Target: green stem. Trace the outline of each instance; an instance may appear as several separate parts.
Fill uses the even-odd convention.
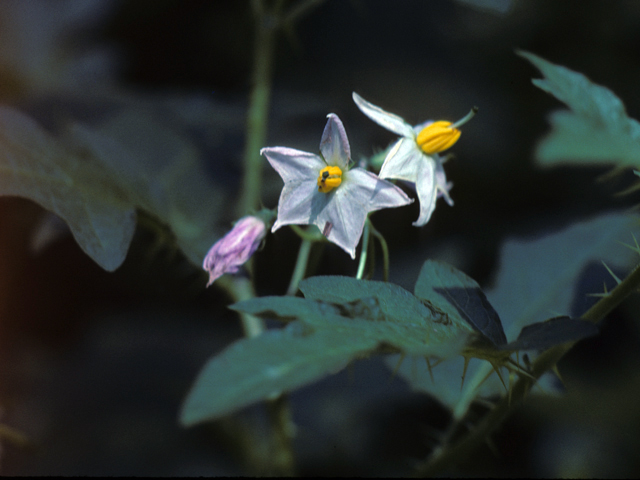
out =
[[[326,240],[326,239],[315,226],[312,225],[306,230],[297,225],[289,225],[294,232],[301,238],[312,242],[322,241]]]
[[[286,295],[295,295],[298,289],[298,284],[304,277],[308,262],[312,244],[312,240],[307,239],[303,239],[300,246],[296,263],[294,270]]]
[[[286,14],[283,13],[285,0],[276,0],[270,12],[266,10],[266,0],[250,0],[256,23],[252,87],[247,118],[245,150],[243,156],[243,177],[240,197],[237,208],[237,218],[259,209],[263,164],[259,150],[266,144],[267,124],[273,73],[272,68],[277,32],[285,23],[288,28],[320,1],[308,0]],[[266,403],[274,431],[273,437],[275,450],[274,465],[280,475],[293,476],[295,470],[293,452],[291,442],[293,429],[286,397],[282,396]],[[264,323],[255,316],[240,313],[245,336],[250,337],[258,335],[264,330]],[[252,285],[243,278],[231,283],[229,290],[239,300],[256,296]],[[299,263],[305,263],[300,274],[297,266],[289,289],[297,289],[297,284],[304,273],[308,257],[309,241],[303,240],[299,257]],[[301,261],[300,256],[307,256]]]
[[[250,98],[250,104],[247,117],[245,150],[243,156],[243,180],[237,214],[238,218],[259,208],[263,163],[259,150],[266,144],[267,121],[271,94],[272,76],[272,67],[281,6],[282,2],[277,2],[273,12],[266,12],[261,0],[252,1],[256,24],[252,82],[253,86]]]
[[[431,476],[436,475],[449,466],[466,457],[489,437],[491,433],[497,429],[526,395],[530,388],[533,380],[522,375],[512,388],[510,395],[503,397],[487,415],[461,440],[457,444],[449,445],[445,444],[433,452],[430,459],[417,468],[416,476]],[[631,293],[637,290],[640,285],[640,264],[609,294],[600,300],[581,316],[583,320],[597,323],[619,304]],[[571,349],[575,342],[556,346],[542,353],[534,362],[530,374],[537,379],[545,372],[554,367],[561,358]]]
[[[363,234],[363,241],[360,256],[356,279],[362,279],[366,263],[368,251],[368,246],[370,234],[370,223],[367,217],[367,221],[365,223]]]
[[[389,250],[386,241],[380,232],[376,230],[370,221],[370,226],[371,232],[380,243],[382,251],[383,257],[383,280],[388,283],[389,279]]]
[[[247,300],[255,297],[255,291],[251,281],[246,278],[236,276],[226,275],[217,280],[217,284],[228,292],[235,303],[243,300]],[[265,327],[263,320],[250,314],[239,312],[240,317],[243,330],[245,336],[251,338],[259,335],[264,331]]]

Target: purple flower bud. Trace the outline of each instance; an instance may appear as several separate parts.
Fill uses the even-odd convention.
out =
[[[205,257],[203,264],[203,269],[209,272],[209,281],[206,286],[211,285],[216,279],[226,273],[237,273],[239,269],[255,252],[266,235],[267,231],[267,226],[263,220],[255,216],[245,216],[236,222],[232,230],[214,244]]]

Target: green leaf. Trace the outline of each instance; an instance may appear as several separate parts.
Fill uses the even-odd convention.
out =
[[[543,322],[534,323],[523,328],[520,334],[516,340],[500,347],[501,349],[512,351],[534,350],[543,351],[553,346],[569,342],[574,342],[589,337],[597,335],[599,331],[598,327],[594,324],[590,322],[566,316],[561,316],[550,319]]]
[[[31,119],[18,111],[5,107],[0,107],[0,195],[11,195],[30,199],[56,214],[66,222],[80,247],[104,269],[114,271],[124,260],[135,229],[135,206],[119,186],[111,172],[89,158],[85,158],[62,146]]]
[[[571,308],[579,276],[589,263],[594,262],[628,268],[638,259],[638,255],[620,244],[631,242],[633,232],[637,237],[639,232],[637,216],[625,214],[609,213],[581,222],[577,222],[558,232],[526,239],[509,239],[502,246],[498,264],[500,265],[493,287],[485,291],[489,300],[500,315],[508,338],[513,338],[527,325],[561,315],[572,315]],[[610,276],[602,266],[602,281]]]
[[[317,302],[298,297],[286,296],[269,296],[265,297],[257,297],[235,303],[228,308],[254,315],[265,317],[276,318],[280,320],[287,321],[298,319],[312,323],[319,318],[334,316],[339,316],[340,312],[338,308],[328,303],[322,302]]]
[[[340,276],[318,276],[304,279],[299,286],[306,298],[342,304],[342,308],[362,308],[358,301],[370,304],[369,309],[375,312],[368,315],[382,318],[384,321],[369,325],[365,328],[374,330],[382,342],[386,342],[408,354],[433,355],[443,358],[447,358],[460,352],[472,330],[466,323],[452,321],[445,312],[427,302],[423,302],[400,286],[385,282],[361,280]],[[377,306],[373,305],[371,299],[375,299]]]
[[[281,330],[270,330],[257,337],[241,339],[208,361],[198,376],[186,399],[180,414],[180,421],[183,426],[189,426],[208,420],[213,420],[256,402],[303,386],[340,370],[353,358],[375,347],[375,341],[367,338],[356,338],[344,336],[339,330],[323,329],[310,334],[296,321]]]
[[[169,227],[175,236],[178,245],[192,263],[199,267],[208,250],[219,236],[215,228],[215,220],[223,206],[223,197],[204,170],[201,151],[181,132],[185,127],[179,118],[162,117],[150,107],[124,105],[119,112],[94,125],[75,124],[67,131],[67,140],[90,154],[108,170],[116,173],[119,187],[123,189],[134,204],[152,214]]]
[[[488,301],[477,283],[462,272],[443,262],[427,260],[423,265],[414,289],[416,296],[430,303],[446,313],[450,318],[457,322],[469,325],[476,331],[491,341],[494,346],[506,343],[506,337],[499,316]]]
[[[567,105],[571,109],[552,113],[550,120],[553,130],[539,144],[536,153],[538,161],[543,165],[586,163],[601,164],[614,163],[637,167],[640,163],[640,123],[627,116],[624,106],[620,99],[608,89],[593,83],[583,75],[561,66],[556,65],[528,52],[518,52],[521,56],[527,59],[543,73],[545,79],[534,79],[533,83]]]
[[[133,105],[131,99],[115,96],[106,98],[100,96],[75,99],[80,102],[108,102],[107,112],[91,125],[84,125],[65,119],[69,126],[59,138],[53,137],[26,115],[6,107],[0,107],[0,195],[13,195],[31,199],[60,217],[67,223],[80,247],[104,269],[112,272],[124,262],[135,228],[137,209],[142,209],[170,228],[178,246],[192,263],[199,267],[206,252],[218,237],[215,219],[223,204],[223,197],[204,170],[200,152],[184,132],[192,127],[186,102],[139,102]]]
[[[619,243],[631,243],[632,233],[638,236],[638,226],[637,217],[623,214],[608,214],[574,224],[559,232],[525,240],[512,238],[502,246],[499,262],[500,267],[492,288],[485,290],[487,299],[499,314],[508,340],[515,338],[524,327],[560,315],[571,314],[571,306],[575,298],[578,279],[586,266],[592,262],[604,261],[609,265],[629,267],[638,259],[637,253]],[[465,382],[461,390],[461,377],[464,365],[463,358],[451,358],[432,369],[433,381],[424,359],[406,359],[397,372],[416,389],[430,393],[453,410],[457,419],[463,417],[474,398],[502,394],[506,391],[495,374],[483,381],[493,369],[488,362],[472,359],[468,365]],[[555,389],[550,376],[539,378],[535,391],[551,392]],[[416,294],[425,295],[429,292],[422,286],[422,273],[416,287]],[[391,357],[386,364],[391,368],[396,368],[398,358]],[[602,266],[602,279],[606,279],[610,275]]]
[[[330,329],[334,331],[340,331],[343,337],[356,340],[364,338],[373,341],[374,349],[381,346],[387,346],[411,355],[430,355],[445,358],[458,354],[464,346],[468,331],[461,331],[450,324],[442,323],[442,317],[432,315],[430,310],[424,306],[408,292],[395,285],[353,279],[346,277],[339,277],[350,281],[388,285],[388,289],[383,287],[379,290],[387,290],[383,296],[388,306],[393,306],[394,298],[399,302],[407,303],[407,298],[413,297],[416,311],[409,314],[401,312],[403,303],[396,303],[400,308],[383,309],[379,298],[375,296],[356,299],[350,302],[336,304],[287,296],[283,297],[265,297],[250,299],[234,304],[229,308],[264,317],[273,317],[286,321],[297,319],[315,331]],[[311,289],[320,288],[326,279],[336,277],[312,277],[312,279],[320,278],[319,282],[311,280]],[[396,299],[395,293],[400,294]]]

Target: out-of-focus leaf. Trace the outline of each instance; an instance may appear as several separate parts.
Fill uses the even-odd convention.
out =
[[[638,238],[640,231],[637,215],[609,213],[581,222],[575,223],[558,232],[536,238],[507,240],[501,248],[499,267],[493,287],[485,290],[488,299],[500,315],[508,338],[513,338],[527,325],[561,315],[580,316],[584,311],[571,312],[571,306],[574,299],[578,278],[588,263],[605,261],[607,265],[628,268],[638,259],[638,255],[620,243],[632,243],[632,233]],[[611,277],[603,266],[602,271],[602,281]]]
[[[543,351],[553,346],[569,342],[574,342],[589,337],[597,335],[599,331],[598,327],[594,324],[590,322],[566,316],[562,316],[553,318],[543,322],[534,323],[523,328],[520,334],[516,340],[500,347],[503,350],[515,351],[530,350],[534,350]]]
[[[68,140],[88,151],[108,169],[117,173],[119,182],[136,205],[151,213],[171,228],[178,245],[194,265],[200,266],[205,255],[217,238],[215,221],[222,206],[223,198],[219,191],[215,188],[204,170],[200,152],[184,135],[180,135],[178,126],[169,124],[147,109],[126,107],[118,114],[110,116],[97,126],[75,124],[69,130]]]
[[[526,326],[560,315],[570,315],[578,279],[586,266],[593,261],[604,261],[609,265],[630,267],[638,254],[619,244],[632,242],[631,234],[639,235],[637,217],[624,214],[609,214],[572,225],[560,232],[527,240],[508,240],[501,249],[498,272],[493,287],[485,291],[487,299],[499,314],[508,339],[513,338]],[[460,383],[464,362],[463,358],[452,358],[433,368],[433,381],[423,359],[406,359],[397,372],[416,389],[430,393],[453,410],[457,419],[463,417],[471,402],[478,396],[488,396],[503,393],[505,388],[495,374],[483,381],[493,368],[488,362],[472,359],[468,366],[465,382],[461,392]],[[537,383],[536,391],[555,392],[555,381],[549,376],[543,376]],[[398,358],[392,357],[387,361],[390,368],[396,368]],[[603,266],[601,278],[605,279],[610,275]],[[416,293],[424,294],[419,281],[416,285]]]
[[[429,302],[444,311],[449,317],[467,324],[487,338],[496,346],[507,342],[499,316],[487,300],[477,283],[462,272],[443,262],[427,260],[423,265],[414,289],[415,296]]]
[[[152,218],[167,226],[177,245],[194,265],[199,267],[205,254],[218,237],[217,221],[223,202],[223,196],[204,171],[200,148],[196,147],[188,134],[201,117],[191,118],[192,109],[188,101],[135,101],[123,95],[103,96],[62,98],[83,105],[92,101],[98,105],[91,125],[74,123],[74,116],[49,119],[48,123],[64,122],[68,127],[61,136],[54,138],[29,117],[10,108],[2,108],[0,122],[0,168],[0,195],[17,195],[34,200],[66,222],[81,248],[107,271],[115,270],[124,260],[135,228],[136,208],[150,213]],[[215,127],[213,122],[204,124],[207,130]]]
[[[15,110],[0,106],[0,195],[18,196],[30,199],[56,214],[68,224],[74,237],[82,249],[105,270],[114,271],[123,261],[134,233],[136,218],[134,204],[110,172],[101,165],[64,148],[29,117]]]
[[[506,14],[511,8],[515,0],[456,0],[460,3],[476,9],[482,11],[500,15]]]
[[[593,83],[583,75],[562,66],[556,65],[528,52],[518,53],[535,65],[544,75],[545,79],[534,79],[533,83],[569,106],[570,110],[558,111],[553,113],[550,118],[553,130],[539,143],[536,153],[539,162],[543,165],[586,163],[602,164],[613,163],[637,167],[640,165],[640,123],[627,116],[624,106],[620,99],[608,89]]]
[[[408,292],[396,285],[338,277],[365,283],[357,287],[362,294],[367,284],[375,283],[387,306],[391,308],[396,297],[398,308],[383,309],[380,298],[373,292],[373,296],[355,299],[349,302],[337,304],[291,297],[264,297],[247,300],[234,304],[231,308],[255,315],[273,317],[287,321],[296,318],[301,322],[314,330],[330,329],[336,331],[341,331],[345,338],[351,337],[355,339],[366,338],[373,340],[375,347],[386,346],[411,355],[436,356],[440,358],[448,358],[461,352],[467,339],[468,331],[459,329],[450,323],[442,323],[444,317],[432,315],[430,310],[419,302]],[[415,311],[408,314],[402,311],[402,302],[406,303],[411,296],[415,304]],[[314,282],[312,276],[312,291],[330,277],[321,277],[320,282]]]
[[[180,414],[181,425],[189,426],[208,420],[213,420],[263,399],[298,388],[342,369],[354,357],[373,348],[376,342],[372,339],[347,337],[340,330],[324,329],[311,333],[305,332],[300,323],[295,322],[280,330],[270,330],[257,337],[241,339],[208,361],[200,373],[186,399]]]

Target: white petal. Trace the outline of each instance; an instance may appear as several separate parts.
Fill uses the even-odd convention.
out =
[[[304,225],[313,223],[316,216],[324,207],[328,201],[327,195],[318,191],[317,183],[315,179],[311,180],[299,182],[292,182],[286,183],[281,193],[278,208],[278,214],[277,219],[272,228],[273,233],[282,226],[292,224]]]
[[[422,163],[427,159],[433,161],[430,157],[426,156],[418,147],[415,140],[407,138],[401,138],[390,150],[385,159],[379,174],[380,178],[388,178],[404,180],[416,183],[418,177],[418,173]]]
[[[362,234],[367,214],[367,211],[356,204],[353,204],[342,185],[332,193],[331,198],[324,209],[319,214],[314,222],[327,238],[332,242],[339,246],[349,254],[351,258],[355,258],[355,250]]]
[[[348,172],[348,176],[343,189],[346,195],[349,195],[351,203],[358,204],[360,208],[370,212],[379,210],[385,208],[391,208],[408,205],[413,202],[400,188],[389,182],[379,178],[374,174],[361,168],[354,168]]]
[[[293,181],[299,182],[312,179],[316,180],[319,174],[320,170],[326,166],[325,162],[318,155],[286,147],[269,147],[261,149],[260,153],[265,156],[271,165],[279,174],[286,184]]]
[[[436,174],[435,176],[436,163],[431,157],[425,156],[425,159],[421,162],[416,182],[416,189],[420,204],[420,215],[416,222],[413,223],[414,226],[423,226],[428,222],[435,208],[438,190],[436,184]]]
[[[443,197],[450,207],[454,205],[453,201],[449,195],[449,192],[453,186],[453,182],[447,182],[445,172],[441,162],[438,156],[435,156],[436,164],[435,174],[436,180],[436,187],[438,191],[437,196],[438,198]]]
[[[329,203],[315,223],[321,230],[325,230],[327,221],[331,223],[331,229],[327,235],[328,239],[342,248],[355,259],[355,251],[360,239],[368,213],[385,208],[391,208],[407,205],[413,202],[403,191],[394,185],[377,177],[373,174],[361,168],[355,168],[348,171],[344,178],[343,183],[334,192]]]
[[[407,123],[400,117],[394,114],[387,112],[379,107],[374,105],[360,97],[357,93],[353,92],[352,95],[354,101],[360,110],[371,119],[383,127],[401,136],[409,138],[415,138],[415,133],[413,127]]]
[[[347,170],[350,157],[351,157],[350,148],[346,132],[342,123],[338,116],[332,113],[327,116],[328,120],[324,129],[320,144],[320,151],[326,163],[332,166],[338,166],[343,171]]]

